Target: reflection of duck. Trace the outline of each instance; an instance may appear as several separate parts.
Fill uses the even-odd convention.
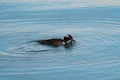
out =
[[[75,41],[71,35],[67,34],[68,35],[64,36],[64,39],[56,38],[44,40],[39,40],[35,41],[38,42],[40,44],[49,45],[54,46],[58,47],[56,46],[65,46],[72,45],[73,41],[74,43]]]

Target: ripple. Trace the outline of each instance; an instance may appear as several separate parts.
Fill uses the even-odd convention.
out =
[[[30,78],[37,75],[40,77],[49,78],[45,76],[55,77],[59,74],[58,78],[60,78],[62,74],[64,78],[65,77],[72,77],[68,79],[72,79],[76,77],[80,79],[87,80],[89,79],[94,80],[99,77],[100,80],[105,80],[117,77],[119,77],[120,71],[119,67],[120,65],[120,58],[119,60],[120,54],[120,26],[119,28],[120,24],[118,17],[119,17],[119,10],[115,9],[114,10],[110,9],[95,8],[90,9],[84,8],[86,9],[78,9],[52,10],[30,10],[26,10],[27,8],[23,9],[25,10],[12,9],[1,11],[1,13],[5,13],[6,14],[2,14],[1,18],[0,23],[2,27],[0,29],[0,40],[1,38],[0,45],[0,76],[6,76],[4,77],[10,76],[14,77],[15,75],[22,76],[20,79],[24,76],[28,75]],[[54,37],[62,38],[66,34],[72,34],[75,40],[76,40],[76,44],[71,48],[70,49],[66,49],[63,47],[59,47],[55,48],[48,46],[43,45],[39,45],[36,43],[32,41],[40,39],[56,38]],[[13,15],[13,12],[16,12],[17,10],[19,14],[17,14]],[[50,79],[53,80],[55,79]]]
[[[0,55],[12,56],[21,57],[27,57],[27,55],[16,54],[12,54],[5,52],[0,52]]]

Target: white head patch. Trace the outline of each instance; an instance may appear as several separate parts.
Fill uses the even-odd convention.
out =
[[[72,40],[68,40],[67,43],[68,44],[72,42]]]
[[[65,37],[69,37],[68,33]]]

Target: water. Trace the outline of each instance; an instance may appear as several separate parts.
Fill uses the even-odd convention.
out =
[[[0,80],[119,80],[120,78],[120,51],[120,7],[114,7],[110,6],[102,7],[64,7],[64,5],[68,5],[73,3],[64,3],[58,4],[63,6],[59,8],[57,4],[51,7],[52,3],[48,3],[26,2],[1,2],[0,5],[0,62]],[[71,34],[77,42],[73,47],[69,49],[65,49],[64,47],[59,47],[55,48],[48,46],[39,45],[32,41],[40,39],[56,38],[62,38],[67,34]]]

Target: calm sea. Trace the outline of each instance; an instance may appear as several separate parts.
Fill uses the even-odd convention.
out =
[[[67,3],[62,2],[58,4],[51,3],[27,2],[0,2],[0,80],[120,80],[120,7],[107,6],[103,7],[66,7],[65,5],[70,6],[68,5],[73,3]],[[64,47],[59,47],[55,48],[48,46],[39,45],[32,41],[40,39],[59,38],[63,38],[67,34],[72,34],[77,43],[73,47],[69,49],[65,49]]]

